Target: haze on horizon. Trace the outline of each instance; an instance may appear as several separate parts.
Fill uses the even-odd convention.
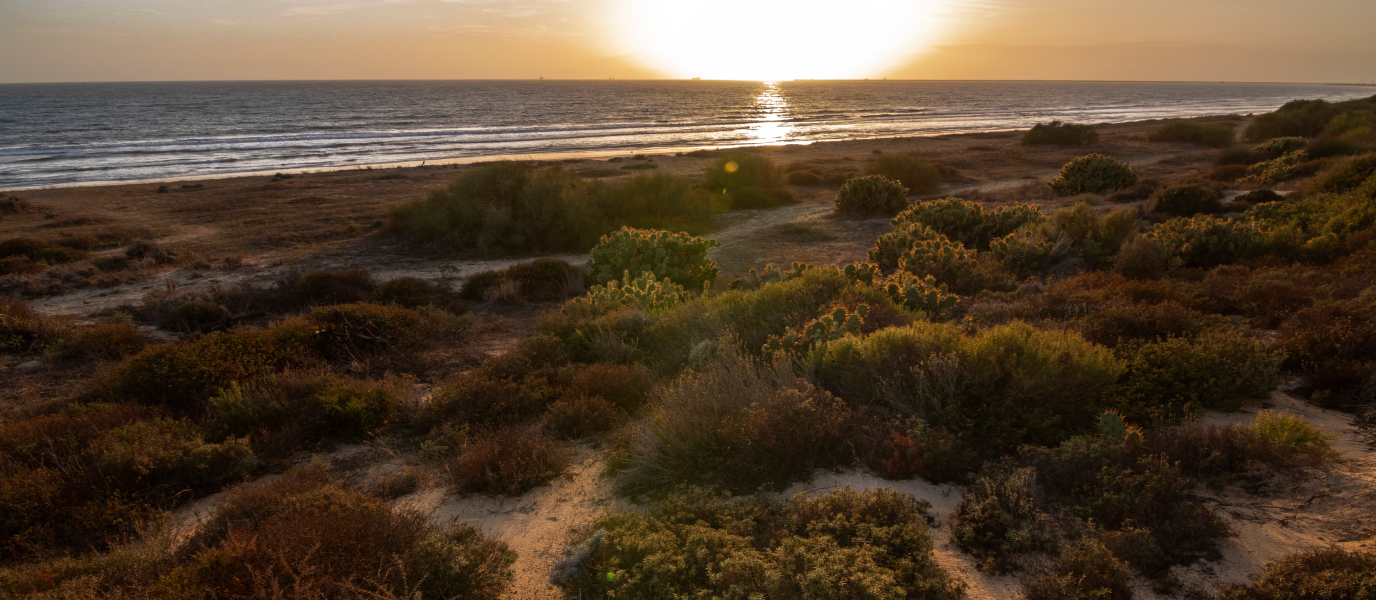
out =
[[[559,79],[652,78],[761,79],[828,78],[1376,82],[1376,3],[1369,0],[1168,0],[1131,4],[1101,0],[1047,0],[1033,3],[1004,0],[698,0],[669,3],[638,0],[126,0],[6,0],[0,7],[0,83],[28,82],[316,79]]]

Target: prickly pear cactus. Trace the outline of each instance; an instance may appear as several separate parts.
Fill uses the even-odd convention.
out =
[[[1101,433],[1106,440],[1116,443],[1122,443],[1130,445],[1142,442],[1142,431],[1139,427],[1126,423],[1122,415],[1116,411],[1110,410],[1102,414],[1100,420],[1100,427]]]
[[[797,351],[806,350],[818,345],[839,339],[845,335],[859,332],[869,309],[867,305],[859,305],[853,314],[843,308],[838,308],[831,314],[823,316],[807,324],[800,329],[791,329],[780,335],[770,336],[762,348],[766,352]]]
[[[945,286],[939,285],[931,275],[920,278],[899,271],[882,287],[894,302],[910,310],[922,311],[933,317],[937,316],[954,306],[959,300],[959,296],[947,293]]]

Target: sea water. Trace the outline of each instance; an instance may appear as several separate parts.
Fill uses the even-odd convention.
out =
[[[747,82],[619,81],[434,81],[110,83],[0,85],[0,190],[101,182],[218,176],[251,172],[332,169],[369,165],[552,155],[629,153],[1015,129],[1053,120],[1081,123],[1120,122],[1168,117],[1265,112],[1296,98],[1348,99],[1373,95],[1373,88],[1303,84],[1088,82],[839,81]]]

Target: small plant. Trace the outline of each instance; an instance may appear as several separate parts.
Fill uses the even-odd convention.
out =
[[[1066,124],[1060,121],[1055,121],[1045,124],[1037,124],[1023,136],[1021,144],[1025,146],[1039,145],[1078,146],[1090,145],[1098,142],[1099,135],[1095,129],[1089,125]]]
[[[865,167],[865,175],[882,177],[896,182],[906,188],[904,195],[910,190],[914,193],[921,194],[935,193],[941,184],[942,176],[938,167],[930,163],[917,154],[886,154],[876,159]],[[889,214],[898,211],[893,209]]]
[[[863,323],[863,320],[869,309],[868,305],[859,305],[853,313],[843,308],[837,308],[831,315],[824,315],[798,329],[791,329],[780,335],[770,337],[762,348],[767,352],[775,352],[788,351],[799,352],[808,350],[817,345],[822,345],[838,339],[844,335],[858,333]]]
[[[495,431],[476,440],[448,464],[454,487],[462,493],[486,493],[508,495],[520,495],[557,477],[567,469],[568,458],[552,439],[537,428],[518,426]]]
[[[1053,191],[1060,196],[1070,196],[1088,193],[1105,194],[1137,184],[1137,177],[1128,164],[1100,154],[1093,154],[1077,158],[1065,164],[1061,170],[1060,176],[1049,183]]]
[[[900,271],[892,278],[882,283],[882,288],[895,303],[909,310],[921,311],[934,318],[955,306],[960,300],[959,296],[947,293],[945,286],[939,285],[931,275],[919,278]]]
[[[1140,427],[1126,423],[1122,415],[1118,411],[1108,410],[1100,418],[1100,432],[1104,439],[1115,444],[1123,443],[1133,444],[1142,441],[1142,431]]]
[[[881,175],[871,175],[848,180],[836,194],[835,201],[837,211],[846,214],[865,214],[869,213],[892,214],[899,212],[909,204],[906,197],[908,189],[896,181],[888,179]]]
[[[1222,196],[1221,192],[1212,186],[1200,184],[1187,184],[1164,189],[1153,195],[1149,202],[1150,210],[1167,215],[1188,217],[1201,213],[1214,213],[1221,212],[1222,208],[1221,200]]]
[[[1258,412],[1251,425],[1251,430],[1271,445],[1286,448],[1300,453],[1312,452],[1325,453],[1329,452],[1338,435],[1325,433],[1320,428],[1316,428],[1301,417],[1268,409]]]
[[[681,286],[667,279],[659,280],[650,272],[643,272],[633,280],[627,271],[620,282],[612,281],[602,285],[594,286],[588,294],[565,304],[562,310],[567,314],[601,315],[626,306],[633,306],[646,311],[658,311],[680,304],[688,299],[688,292]]]
[[[656,280],[667,279],[687,289],[699,290],[714,281],[718,273],[715,262],[706,259],[707,251],[721,245],[717,241],[690,235],[659,230],[641,230],[625,227],[604,237],[592,250],[591,270],[598,283],[604,284],[622,279],[628,272],[631,279],[638,278],[643,273],[651,273]]]

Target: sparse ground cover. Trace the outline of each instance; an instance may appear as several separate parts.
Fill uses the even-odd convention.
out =
[[[6,542],[0,581],[18,597],[266,597],[291,582],[303,597],[453,597],[716,594],[949,598],[986,589],[961,583],[1012,572],[1029,599],[1212,593],[1197,565],[1232,561],[1231,537],[1252,535],[1227,502],[1278,503],[1282,488],[1347,477],[1357,506],[1376,506],[1369,456],[1288,410],[1266,411],[1280,387],[1312,406],[1362,415],[1376,398],[1376,245],[1376,162],[1357,145],[1303,155],[1329,139],[1359,144],[1361,112],[1338,108],[1319,129],[1265,139],[1248,125],[1246,151],[1190,149],[1188,136],[1147,141],[1161,125],[1102,126],[1082,143],[1019,144],[1017,134],[979,134],[952,141],[880,141],[661,158],[654,175],[590,176],[552,164],[515,163],[410,171],[438,193],[402,206],[351,204],[338,213],[377,215],[346,233],[333,220],[307,231],[294,255],[265,255],[266,231],[232,255],[224,252],[252,207],[150,208],[189,218],[151,229],[128,215],[42,218],[64,195],[47,190],[5,200],[6,288],[14,297],[0,304],[0,355],[8,380],[0,432],[0,523]],[[568,519],[536,548],[408,511],[427,497],[503,515],[606,471],[597,499],[552,497],[541,505]],[[1221,591],[1227,598],[1280,598],[1296,589],[1344,590],[1356,584],[1370,530],[1317,537],[1350,545],[1345,554],[1304,554]],[[843,490],[795,498],[773,495],[829,471],[858,471],[915,489],[913,479],[948,485],[947,514],[929,514],[920,500],[897,492]],[[60,275],[83,264],[130,275],[112,288],[149,284],[123,306],[73,310],[99,284]],[[66,245],[56,229],[143,226],[136,238]],[[377,173],[351,172],[272,181],[263,198],[315,179],[347,188],[377,181]],[[204,506],[208,518],[186,536],[158,533],[167,510]],[[371,464],[310,459],[361,443],[389,465],[373,476]],[[483,260],[481,254],[567,248],[591,255]],[[320,182],[320,199],[290,204],[318,217],[333,187]],[[1243,167],[1244,175],[1221,182],[1216,162]],[[1252,416],[1227,424],[1208,421],[1241,409]],[[387,266],[410,253],[423,268]],[[1299,564],[1320,564],[1309,581]]]

